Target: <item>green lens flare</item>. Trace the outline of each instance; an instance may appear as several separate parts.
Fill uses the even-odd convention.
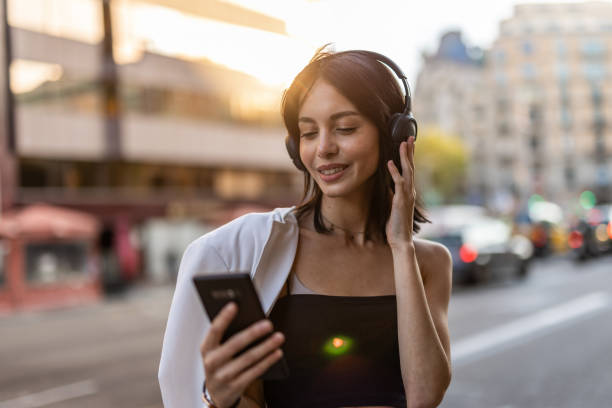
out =
[[[337,356],[345,354],[351,350],[353,342],[351,338],[341,335],[337,335],[330,338],[325,342],[323,349],[324,353],[329,356]]]
[[[582,192],[579,199],[580,203],[584,209],[588,210],[594,207],[596,203],[596,198],[593,192],[587,190],[587,191]]]

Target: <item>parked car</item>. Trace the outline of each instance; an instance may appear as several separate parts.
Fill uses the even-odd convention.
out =
[[[595,257],[612,252],[612,204],[603,204],[594,207],[586,212],[584,216],[578,220],[571,230],[568,239],[568,243],[571,248],[575,259],[580,261]]]
[[[457,227],[445,228],[441,226],[425,238],[444,244],[449,250],[453,259],[453,283],[479,283],[491,280],[508,278],[521,279],[527,276],[529,268],[529,264],[534,252],[533,245],[527,237],[520,235],[512,235],[512,229],[503,220],[481,215],[472,219]]]

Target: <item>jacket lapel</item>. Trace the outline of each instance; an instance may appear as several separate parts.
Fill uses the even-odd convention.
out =
[[[289,220],[285,222],[273,221],[273,223],[270,234],[263,251],[253,277],[253,283],[258,292],[264,313],[268,316],[290,272],[296,254],[299,234],[299,228],[296,222],[291,222],[294,220]]]

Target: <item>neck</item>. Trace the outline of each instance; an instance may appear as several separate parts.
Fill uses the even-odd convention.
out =
[[[369,200],[364,198],[360,199],[356,199],[352,197],[329,197],[324,195],[322,199],[321,208],[322,215],[328,227],[331,225],[341,233],[348,233],[354,235],[359,235],[363,236],[366,229],[370,206]]]

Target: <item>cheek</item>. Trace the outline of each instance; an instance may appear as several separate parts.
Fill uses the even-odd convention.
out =
[[[310,168],[316,152],[314,147],[310,145],[309,146],[308,142],[301,141],[299,148],[299,155],[302,162],[311,174]]]
[[[311,154],[306,144],[302,142],[301,142],[298,149],[300,158],[301,158],[304,163],[304,164],[308,165],[307,161],[311,156]]]
[[[357,158],[363,163],[363,167],[369,171],[377,169],[379,158],[379,149],[378,140],[374,141],[361,144],[358,149],[355,149],[354,153],[356,158]]]

